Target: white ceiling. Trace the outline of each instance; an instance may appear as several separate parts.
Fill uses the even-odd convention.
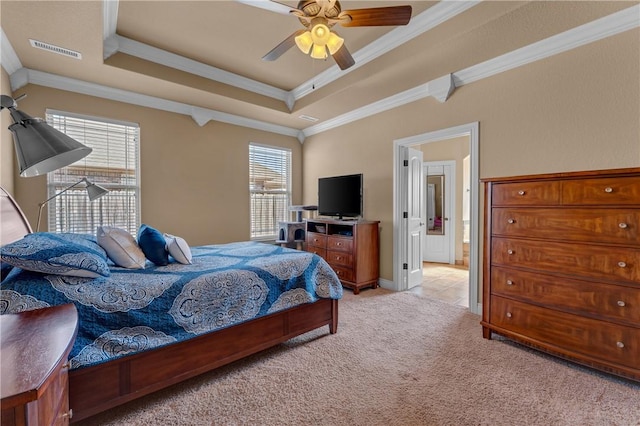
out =
[[[343,10],[409,4],[413,9],[412,20],[406,27],[334,27],[343,38],[357,64],[342,72],[330,58],[324,61],[311,59],[294,47],[274,62],[261,61],[261,57],[301,26],[297,18],[281,13],[284,6],[264,0],[188,1],[18,1],[1,0],[0,5],[2,36],[2,65],[9,72],[14,90],[29,82],[185,113],[204,126],[210,119],[230,122],[302,138],[385,107],[442,91],[442,83],[452,78],[459,87],[483,76],[489,66],[494,74],[509,61],[514,67],[524,51],[534,60],[553,54],[560,44],[566,50],[638,26],[639,16],[637,2],[593,1],[589,2],[463,1],[342,0]],[[29,38],[80,52],[81,61],[31,47]],[[315,117],[320,121],[313,123],[300,119],[300,114]],[[282,1],[294,8],[297,1]]]

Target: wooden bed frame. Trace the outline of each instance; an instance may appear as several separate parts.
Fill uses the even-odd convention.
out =
[[[273,346],[314,329],[328,325],[331,334],[336,333],[338,320],[338,300],[321,299],[316,302],[299,306],[245,322],[181,342],[124,357],[93,366],[69,371],[69,389],[70,407],[73,411],[72,422],[82,420],[101,412],[235,361]],[[21,238],[32,231],[28,222],[16,202],[4,189],[0,188],[0,211],[1,217],[0,246]]]

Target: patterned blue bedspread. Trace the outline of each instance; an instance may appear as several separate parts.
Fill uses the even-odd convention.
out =
[[[314,254],[256,242],[242,242],[229,244],[192,247],[193,265],[174,263],[165,266],[154,266],[148,261],[147,268],[138,271],[111,266],[111,276],[104,278],[86,278],[36,273],[14,268],[0,286],[0,315],[73,302],[77,307],[80,321],[78,335],[70,356],[72,369],[93,365],[118,357],[173,343],[297,305],[316,301],[320,298],[341,299],[342,287],[335,273],[323,259]]]

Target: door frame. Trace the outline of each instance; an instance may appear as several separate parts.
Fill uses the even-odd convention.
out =
[[[445,181],[445,187],[443,191],[447,188],[449,188],[448,194],[444,194],[448,197],[447,203],[449,203],[448,227],[449,247],[449,260],[448,264],[455,264],[456,238],[456,229],[455,225],[457,218],[455,205],[456,199],[455,193],[456,179],[456,161],[448,160],[444,160],[440,161],[423,161],[423,170],[427,169],[429,165],[434,166],[450,166],[450,172]],[[425,203],[426,201],[426,182],[425,184]],[[426,246],[427,234],[423,248]],[[422,253],[422,258],[424,261],[425,253]],[[425,171],[424,175],[427,176],[427,172]]]
[[[403,210],[402,178],[404,169],[403,164],[403,148],[464,136],[469,137],[470,151],[470,197],[471,201],[470,230],[469,288],[469,308],[471,312],[478,314],[483,310],[478,298],[479,282],[479,217],[479,122],[473,122],[457,126],[425,133],[400,139],[394,140],[393,163],[394,174],[393,205],[393,239],[394,243],[393,252],[393,280],[394,290],[401,291],[406,290],[406,280],[404,276],[402,266],[406,261],[402,256],[402,245],[406,240],[407,227],[403,217]]]

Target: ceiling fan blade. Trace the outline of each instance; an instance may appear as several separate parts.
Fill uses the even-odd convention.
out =
[[[307,30],[301,29],[292,34],[279,44],[272,50],[262,57],[262,60],[267,61],[273,61],[277,59],[288,50],[295,45],[295,37],[296,37],[304,33]]]
[[[332,55],[334,59],[340,68],[341,70],[345,70],[354,65],[355,61],[348,50],[344,43],[339,50]]]
[[[234,0],[237,2],[251,6],[259,8],[281,14],[288,15],[290,11],[296,9],[284,4],[276,1],[266,0]]]
[[[406,25],[410,20],[412,12],[412,7],[408,5],[403,6],[396,6],[375,8],[363,9],[347,10],[340,13],[339,17],[341,25],[345,27],[372,26],[387,26]]]

